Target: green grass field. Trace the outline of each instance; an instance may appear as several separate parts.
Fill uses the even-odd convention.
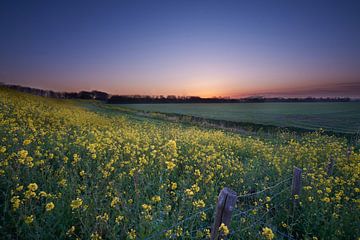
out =
[[[360,129],[360,102],[348,102],[346,103],[253,103],[215,104],[136,104],[120,105],[125,107],[137,110],[153,112],[172,113],[187,115],[211,119],[223,120],[237,122],[243,122],[276,126],[283,127],[294,127],[315,130],[322,128],[326,130],[342,133],[359,133]]]

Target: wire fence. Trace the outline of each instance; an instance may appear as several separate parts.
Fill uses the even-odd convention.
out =
[[[243,215],[255,210],[262,208],[268,204],[268,202],[264,201],[260,203],[253,207],[251,207],[244,211],[240,210],[235,211],[233,215],[232,216],[233,218],[239,216],[239,215]],[[285,192],[289,191],[287,190],[289,189],[284,189],[279,192],[273,195],[272,194],[271,201],[277,200],[276,199],[276,198]],[[286,200],[288,200],[287,198]],[[242,209],[244,209],[243,207]]]
[[[252,193],[245,194],[237,196],[238,199],[243,198],[245,198],[253,196],[259,195],[263,193],[273,189],[277,187],[286,182],[287,182],[293,178],[290,177],[286,178],[286,179],[279,182],[269,187],[266,187],[265,189]]]
[[[257,215],[259,214],[253,215],[248,214],[253,210],[256,210],[260,208],[258,207],[250,209],[250,211],[242,211],[241,210],[240,215],[246,218],[251,223],[244,227],[243,227],[238,225],[241,225],[241,224],[236,224],[239,222],[237,221],[233,221],[233,225],[236,225],[240,226],[233,231],[232,231],[229,236],[229,237],[239,235],[253,228],[258,225],[265,226],[266,226],[266,223],[264,219],[269,215],[271,215],[272,211],[278,209],[278,208],[283,206],[284,203],[288,202],[289,198],[286,198],[276,204],[276,206],[273,206],[269,208],[266,208],[265,212],[261,215]],[[289,236],[283,233],[280,233],[284,236],[287,236],[287,239],[293,239]],[[269,220],[274,220],[271,218],[266,218]],[[276,232],[281,232],[277,229],[276,227]],[[282,193],[286,191],[284,190],[283,189]],[[242,224],[242,225],[245,225],[246,224]]]
[[[286,178],[280,181],[274,183],[270,186],[256,192],[243,194],[237,196],[235,209],[233,210],[232,217],[232,223],[233,229],[227,237],[233,237],[238,236],[248,230],[260,225],[265,225],[265,218],[274,211],[284,207],[284,204],[289,201],[290,197],[289,193],[290,191],[290,184],[292,177],[286,175]],[[205,212],[215,209],[216,205],[213,205],[194,213],[187,217],[164,229],[154,233],[145,239],[146,240],[157,239],[162,238],[164,234],[171,232],[177,228],[183,226],[193,220],[193,226],[196,221],[196,217]],[[203,234],[204,230],[211,229],[211,224],[209,221],[214,219],[210,218],[194,229],[189,228],[186,232],[187,236],[191,238],[197,234]],[[275,228],[275,232],[284,239],[294,239],[292,236],[282,232]],[[241,217],[246,218],[250,223],[246,224],[242,223],[242,220],[238,218]],[[269,199],[267,200],[260,198],[265,193]],[[263,211],[263,214],[250,214],[256,211]],[[284,187],[280,190],[278,189],[282,186]],[[272,220],[271,218],[267,218],[267,220]],[[282,199],[278,199],[282,197]]]
[[[179,221],[173,225],[165,229],[155,233],[152,235],[144,239],[146,240],[155,239],[163,234],[164,234],[169,231],[174,229],[179,226],[180,226],[185,223],[193,219],[200,214],[212,209],[214,209],[214,206],[210,206],[210,207],[203,209],[200,211],[196,212],[180,221]]]

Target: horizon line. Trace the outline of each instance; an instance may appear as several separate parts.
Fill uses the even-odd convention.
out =
[[[342,95],[334,96],[315,96],[309,95],[305,96],[286,96],[286,94],[282,95],[266,96],[268,94],[275,94],[272,92],[268,92],[261,94],[249,94],[241,97],[221,96],[223,95],[208,97],[204,97],[197,95],[192,95],[162,94],[112,94],[102,90],[92,89],[92,90],[64,91],[55,90],[46,88],[39,88],[9,83],[0,82],[0,86],[11,87],[29,88],[34,90],[47,91],[57,93],[67,93],[69,94],[74,93],[78,94],[82,92],[86,92],[90,93],[93,92],[97,92],[106,93],[110,97],[116,96],[129,97],[139,96],[142,97],[161,97],[161,96],[165,97],[174,96],[177,98],[189,98],[194,97],[204,99],[224,99],[237,100],[253,98],[254,99],[258,98],[267,99],[273,99],[271,98],[280,99],[310,99],[308,98],[317,99],[344,99],[359,100],[360,96],[356,97],[352,96],[340,96]]]

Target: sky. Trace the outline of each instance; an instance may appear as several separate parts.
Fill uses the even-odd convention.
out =
[[[329,97],[339,96],[360,97],[360,1],[271,1],[267,0],[259,1],[207,1],[193,0],[141,1],[137,0],[105,1],[37,1],[1,0],[0,5],[0,82],[60,91],[101,90],[112,94],[177,95],[195,95],[205,97],[219,96],[240,97],[253,95],[272,96],[302,96]]]

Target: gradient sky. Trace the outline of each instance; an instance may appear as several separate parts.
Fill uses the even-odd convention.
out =
[[[248,95],[283,96],[360,96],[360,1],[197,1],[171,1],[123,1],[31,1],[1,0],[0,5],[0,81],[8,83],[61,91],[86,90],[101,90],[114,94],[187,95],[240,97]]]

